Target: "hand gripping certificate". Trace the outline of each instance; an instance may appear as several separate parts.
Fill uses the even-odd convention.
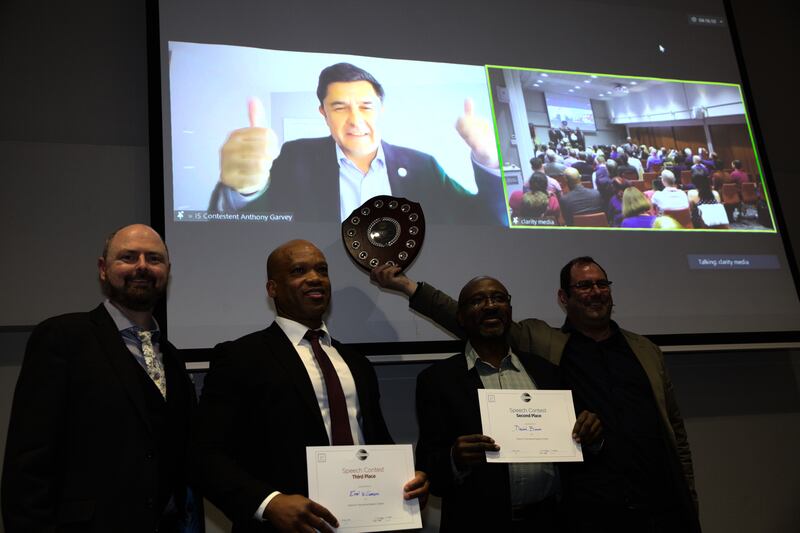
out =
[[[309,498],[324,506],[338,519],[340,526],[336,531],[349,532],[383,531],[422,528],[419,500],[403,500],[403,486],[414,477],[415,471],[411,445],[359,445],[348,446],[307,447]]]
[[[535,390],[479,389],[479,403],[483,433],[493,439],[501,449],[497,452],[486,452],[487,463],[496,463],[577,462],[584,461],[580,445],[572,439],[572,431],[576,420],[571,390]]]

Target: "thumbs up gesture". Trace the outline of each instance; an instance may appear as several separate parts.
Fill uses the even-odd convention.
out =
[[[270,129],[264,126],[264,112],[263,105],[258,98],[252,98],[248,103],[249,127],[239,129],[232,132],[222,147],[220,153],[220,181],[242,194],[251,194],[262,190],[267,186],[273,161],[278,156],[279,148],[276,134]]]
[[[467,98],[464,103],[464,112],[458,119],[455,126],[457,131],[471,149],[475,160],[485,166],[491,168],[498,168],[499,164],[494,132],[492,125],[485,119],[474,114],[473,109],[474,105],[472,99]]]

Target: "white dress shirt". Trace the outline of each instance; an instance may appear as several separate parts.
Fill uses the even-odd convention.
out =
[[[290,319],[282,317],[276,317],[275,321],[286,335],[298,354],[310,378],[330,443],[332,434],[329,405],[327,395],[327,391],[322,372],[312,350],[310,342],[304,337],[309,328],[304,325]],[[364,440],[361,424],[362,419],[355,382],[351,372],[343,358],[331,343],[331,338],[324,323],[318,329],[325,333],[320,338],[320,346],[330,359],[339,378],[346,401],[349,423],[354,444],[364,444]],[[255,518],[263,521],[263,513],[269,503],[273,498],[282,493],[275,491],[267,496],[255,513]]]

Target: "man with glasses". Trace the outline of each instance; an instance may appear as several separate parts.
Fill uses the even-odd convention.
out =
[[[506,335],[511,323],[511,298],[506,289],[497,279],[480,276],[467,283],[460,292],[456,319],[466,333],[467,341],[464,352],[433,364],[419,375],[417,381],[417,412],[420,430],[417,452],[418,467],[430,473],[433,493],[442,496],[441,531],[524,531],[553,532],[559,530],[557,499],[559,476],[553,463],[487,463],[485,452],[500,450],[491,437],[482,433],[477,389],[562,389],[558,368],[538,356],[510,350]],[[599,437],[602,425],[595,414],[581,411],[572,430],[572,436],[580,443],[591,446]]]
[[[577,507],[570,515],[573,531],[609,532],[613,531],[660,532],[699,531],[691,454],[683,422],[660,349],[644,337],[622,329],[611,319],[613,304],[610,282],[601,266],[589,257],[577,257],[561,269],[558,297],[567,314],[562,328],[552,328],[542,320],[530,319],[510,323],[508,338],[512,350],[537,354],[560,366],[564,381],[573,391],[577,411],[585,409],[596,413],[603,422],[604,442],[601,453],[587,457],[584,463],[561,470],[572,492],[568,497]],[[428,284],[412,282],[395,267],[380,266],[373,271],[372,278],[382,287],[400,291],[409,296],[411,307],[462,338],[465,332],[457,320],[457,302]]]

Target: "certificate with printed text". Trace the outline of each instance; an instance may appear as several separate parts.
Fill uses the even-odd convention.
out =
[[[483,433],[493,439],[501,449],[497,452],[486,452],[487,462],[494,463],[578,462],[583,461],[581,447],[572,438],[572,431],[576,420],[571,390],[531,390],[479,389],[479,402]]]
[[[326,507],[339,521],[339,532],[388,531],[419,528],[423,527],[418,499],[403,500],[403,486],[416,475],[411,445],[358,445],[349,446],[306,447],[308,474],[309,498]]]

